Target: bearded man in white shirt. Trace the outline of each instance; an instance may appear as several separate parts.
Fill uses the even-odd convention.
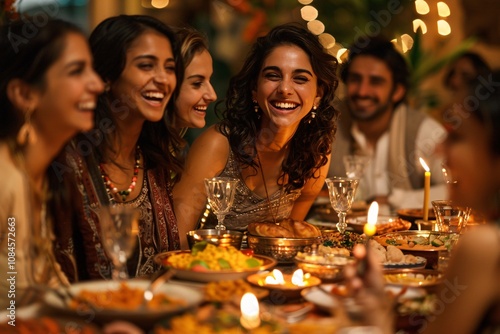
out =
[[[345,108],[340,117],[336,139],[333,145],[329,176],[346,176],[343,157],[347,155],[364,155],[368,157],[368,162],[360,183],[363,199],[368,202],[374,200],[393,209],[423,207],[424,170],[419,161],[419,157],[423,158],[431,169],[431,199],[443,199],[447,196],[441,169],[442,157],[436,150],[446,137],[445,128],[436,120],[422,112],[410,108],[406,102],[406,95],[409,88],[409,72],[406,61],[390,41],[377,38],[363,39],[363,45],[354,45],[351,49],[347,60],[341,70],[341,78],[345,85]]]

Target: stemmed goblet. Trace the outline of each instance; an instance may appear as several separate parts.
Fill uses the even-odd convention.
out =
[[[113,269],[112,278],[121,280],[129,278],[126,266],[126,262],[132,253],[136,244],[138,231],[139,209],[130,206],[116,205],[110,205],[101,209],[100,214],[100,220],[103,246],[107,254],[111,259],[113,263]]]
[[[346,214],[351,208],[352,203],[355,196],[359,181],[358,179],[354,179],[339,177],[332,177],[325,180],[328,187],[330,201],[333,208],[338,214],[339,220],[337,224],[337,229],[340,233],[344,233],[347,226],[346,221]]]
[[[206,189],[208,202],[217,218],[217,224],[215,227],[216,230],[225,230],[226,226],[223,224],[225,216],[229,211],[233,203],[234,199],[235,191],[238,179],[227,177],[214,177],[205,179],[205,187]]]
[[[369,161],[369,157],[362,155],[345,155],[343,158],[344,168],[345,166],[346,174],[347,178],[360,180],[361,183],[358,187],[354,201],[354,202],[358,200],[363,200],[364,192],[363,182],[361,182],[363,178],[367,165]]]

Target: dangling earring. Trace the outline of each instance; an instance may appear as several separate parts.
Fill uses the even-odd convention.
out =
[[[108,82],[106,82],[104,86],[104,90],[106,93],[110,91],[110,83]]]
[[[314,111],[318,108],[317,107],[315,104],[313,107],[313,111],[311,111],[311,116],[309,120],[308,119],[308,124],[310,124],[312,119],[314,119],[316,116],[316,112]]]
[[[259,106],[256,100],[253,100],[254,108],[255,113],[257,113],[257,118],[260,119],[259,108]]]
[[[24,146],[27,144],[32,144],[36,142],[36,135],[33,127],[31,123],[31,116],[33,112],[32,112],[29,107],[25,115],[25,121],[24,123],[19,130],[18,134],[17,135],[17,142],[20,146]]]

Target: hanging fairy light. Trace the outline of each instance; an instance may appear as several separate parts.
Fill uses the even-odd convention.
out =
[[[448,22],[444,20],[440,19],[442,20],[438,20],[437,25],[438,29],[438,33],[443,36],[446,36],[450,34],[451,32],[451,28]]]
[[[308,28],[313,34],[318,35],[322,34],[325,30],[325,26],[321,21],[317,20],[312,20],[307,23],[307,26]],[[326,47],[326,46],[324,43],[323,45]]]
[[[428,4],[425,0],[416,0],[415,3],[415,8],[417,13],[421,15],[425,15],[429,13],[430,12],[430,8]]]
[[[308,5],[301,8],[301,15],[302,19],[309,22],[315,20],[318,16],[318,11],[315,7],[311,6]]]
[[[427,32],[427,26],[423,20],[419,19],[414,19],[413,22],[413,30],[416,34],[417,32],[417,31],[420,27],[422,34],[426,34]]]
[[[438,15],[441,17],[448,17],[452,14],[451,13],[449,6],[444,2],[439,2],[437,3]]]

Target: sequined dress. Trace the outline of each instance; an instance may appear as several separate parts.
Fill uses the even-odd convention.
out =
[[[278,220],[284,218],[289,218],[295,201],[301,195],[301,188],[288,193],[287,194],[283,188],[274,193],[269,195],[269,200],[265,197],[261,197],[248,188],[243,180],[240,168],[231,150],[229,156],[226,166],[219,176],[224,177],[231,177],[239,180],[237,187],[233,205],[229,213],[225,216],[224,223],[227,229],[245,231],[249,223],[254,222],[273,221],[273,216]],[[213,228],[217,221],[211,212],[207,222],[203,227],[206,228]]]

